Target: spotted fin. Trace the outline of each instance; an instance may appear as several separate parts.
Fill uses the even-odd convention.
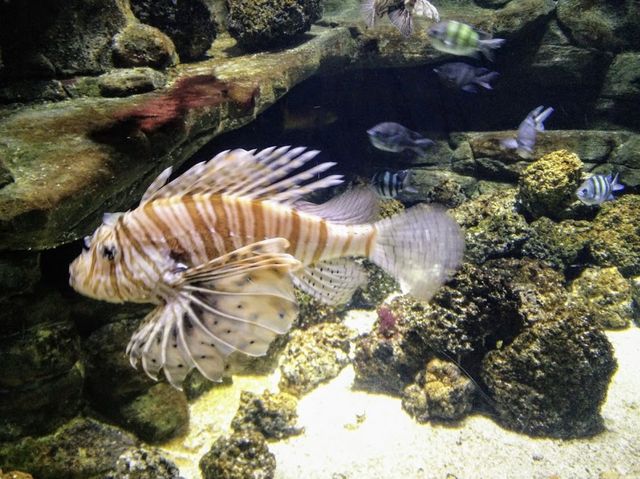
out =
[[[315,204],[307,202],[299,202],[294,205],[296,210],[317,216],[336,224],[352,224],[367,223],[372,221],[377,217],[379,208],[378,198],[374,191],[367,187],[355,187],[341,194],[322,204]]]
[[[291,273],[301,265],[296,259],[284,253],[289,243],[280,237],[252,244],[199,266],[176,274],[176,279],[163,287],[170,291],[169,300],[149,314],[140,328],[133,336],[127,348],[131,363],[135,368],[140,361],[147,375],[156,379],[161,369],[170,383],[179,390],[187,373],[194,367],[210,380],[219,382],[225,371],[228,355],[237,352],[250,356],[263,356],[275,337],[286,332],[297,315],[297,304],[294,296]]]
[[[315,179],[336,163],[330,162],[321,163],[313,167],[304,169],[305,165],[320,152],[316,150],[308,150],[304,147],[293,148],[286,146],[267,148],[258,152],[240,149],[223,151],[207,162],[198,163],[177,178],[163,186],[158,187],[166,170],[154,181],[145,194],[142,201],[148,201],[182,195],[209,194],[222,194],[229,197],[259,200],[269,200],[289,204],[295,202],[304,195],[316,190],[342,183],[342,175],[331,175]]]
[[[352,259],[348,258],[339,258],[316,263],[297,272],[294,277],[294,285],[325,304],[334,305],[346,303],[350,299],[357,288],[364,285],[368,278],[363,268]]]

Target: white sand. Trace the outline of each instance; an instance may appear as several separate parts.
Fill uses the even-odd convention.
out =
[[[305,396],[299,403],[300,424],[306,427],[305,434],[269,445],[277,460],[276,479],[323,479],[432,478],[436,479],[531,478],[562,478],[639,479],[640,474],[640,329],[635,328],[608,334],[616,352],[619,368],[610,387],[607,401],[603,409],[606,431],[594,438],[568,441],[531,438],[500,428],[490,418],[474,415],[453,428],[416,423],[402,409],[398,398],[351,391],[350,387],[354,374],[352,367],[346,368],[335,380]],[[276,375],[266,378],[235,378],[233,386],[215,389],[191,405],[191,429],[187,437],[174,441],[163,448],[177,464],[186,479],[199,479],[198,461],[220,433],[227,431],[237,407],[240,390],[247,389],[259,393],[266,388],[276,390],[277,379]],[[357,416],[365,418],[358,424]]]

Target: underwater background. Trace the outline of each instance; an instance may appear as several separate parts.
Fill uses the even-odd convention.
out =
[[[440,19],[414,16],[412,33],[406,37],[390,21],[394,11],[411,11],[415,2],[376,2],[382,13],[369,28],[358,0],[71,0],[64,2],[3,0],[0,13],[0,477],[23,478],[458,478],[640,478],[639,349],[640,287],[640,6],[636,0],[445,0],[434,3]],[[171,165],[176,176],[230,148],[259,149],[286,144],[321,150],[312,163],[337,162],[330,172],[345,175],[345,184],[314,193],[308,200],[320,203],[342,192],[347,184],[372,185],[381,195],[380,218],[391,217],[418,203],[440,204],[464,232],[465,248],[463,263],[428,303],[402,294],[394,280],[372,262],[362,261],[370,280],[345,304],[328,306],[297,290],[300,312],[289,332],[277,338],[263,358],[237,358],[237,372],[214,384],[193,370],[180,391],[131,367],[124,350],[152,305],[107,303],[81,296],[69,286],[69,266],[107,213],[134,209],[150,182]],[[494,50],[494,62],[481,53],[460,56],[438,50],[432,26],[454,20],[506,41]],[[386,122],[395,122],[433,142],[422,150],[383,151],[367,131]],[[476,83],[470,92],[436,72],[455,61],[495,73],[488,87]],[[527,140],[526,119],[539,105],[554,112],[535,126],[531,152],[505,147],[510,140]],[[577,196],[584,183],[597,190],[597,174],[610,185],[590,203]],[[407,170],[409,181],[388,196],[391,175]],[[608,190],[615,174],[623,190]]]

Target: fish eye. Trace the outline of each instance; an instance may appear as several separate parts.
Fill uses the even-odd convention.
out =
[[[116,255],[117,251],[115,246],[108,246],[104,245],[102,249],[102,256],[106,259],[110,261],[113,261]]]
[[[89,236],[85,236],[83,239],[83,247],[82,245],[83,251],[88,251],[90,248],[91,237]]]

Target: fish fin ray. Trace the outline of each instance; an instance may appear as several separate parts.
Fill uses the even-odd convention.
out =
[[[172,172],[173,168],[172,167],[168,167],[159,174],[149,186],[143,195],[141,199],[140,203],[144,203],[159,190],[165,185]]]
[[[375,15],[376,17],[375,8],[375,0],[365,0],[361,2],[360,7],[361,14],[364,20],[366,25],[370,28],[374,27],[375,23]]]
[[[334,305],[346,303],[353,295],[357,288],[366,284],[368,277],[363,268],[351,258],[340,258],[319,262],[306,267],[294,275],[294,284],[300,289],[325,304]]]
[[[377,195],[369,187],[355,187],[337,196],[322,204],[315,204],[307,202],[299,202],[293,206],[299,211],[317,216],[336,224],[351,224],[366,223],[373,220],[377,217],[379,209],[379,204]]]
[[[413,23],[412,19],[411,14],[408,10],[403,7],[396,9],[388,12],[388,17],[391,22],[400,32],[404,37],[408,37],[412,34],[413,30]]]
[[[426,0],[417,0],[413,9],[413,15],[424,17],[431,20],[435,22],[440,22],[440,17],[439,12],[435,6]]]

